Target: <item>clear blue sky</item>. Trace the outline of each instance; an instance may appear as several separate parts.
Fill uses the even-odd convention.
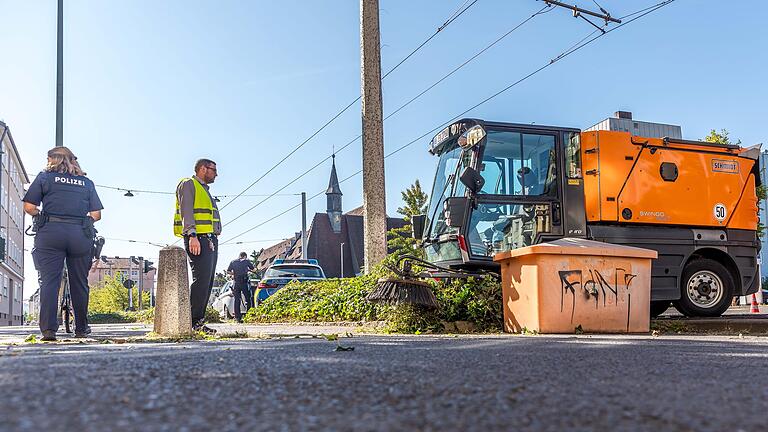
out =
[[[136,189],[173,190],[179,178],[190,174],[195,158],[206,156],[218,161],[220,177],[213,186],[214,194],[235,194],[360,94],[358,1],[105,1],[65,0],[65,144],[74,150],[95,183]],[[588,127],[620,109],[632,111],[637,119],[680,124],[686,138],[701,138],[712,128],[726,128],[746,145],[765,141],[768,60],[767,3],[754,1],[681,0],[616,31],[472,112],[469,116],[502,121]],[[0,1],[0,118],[10,126],[27,170],[33,175],[42,167],[45,151],[54,145],[55,47],[56,0]],[[592,27],[563,10],[556,10],[536,18],[385,123],[385,147],[389,152],[444,122],[535,69],[592,31]],[[480,0],[384,82],[384,112],[390,112],[544,5],[536,0]],[[385,72],[431,34],[465,1],[381,1],[382,62]],[[99,190],[106,209],[98,230],[107,237],[171,243],[173,196],[141,194],[126,199],[119,191]],[[248,193],[270,193],[360,133],[359,103]],[[394,214],[403,189],[418,178],[427,189],[431,185],[434,160],[426,153],[428,137],[386,160],[388,213]],[[275,197],[226,228],[223,240],[268,219],[299,201],[297,197]],[[285,238],[301,228],[298,209],[240,238],[249,241]],[[284,191],[314,194],[327,187],[329,162]],[[157,257],[158,247],[110,240],[106,255]],[[337,154],[339,177],[344,178],[361,168],[360,142]],[[602,0],[602,6],[618,17],[653,4],[655,0]],[[361,205],[361,177],[342,183],[345,211]],[[263,198],[243,197],[223,211],[223,220],[231,219]],[[25,298],[38,288],[31,258],[27,252]],[[273,242],[222,247],[222,263],[241,250],[257,249]],[[310,213],[324,211],[323,196],[310,202]]]

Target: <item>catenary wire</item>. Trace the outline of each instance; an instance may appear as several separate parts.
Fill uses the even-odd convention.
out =
[[[361,99],[361,96],[359,96],[347,105],[301,143],[255,180],[248,186],[223,205],[220,210],[223,210],[278,167],[321,132]],[[446,21],[428,38],[413,50],[403,59],[382,76],[382,81],[428,43],[439,33],[457,19],[479,0],[475,0],[457,13],[456,12]]]
[[[550,8],[550,6],[546,6],[541,9],[515,26],[459,65],[415,96],[384,117],[384,122],[398,113],[464,67],[476,59],[525,24],[538,15],[545,13],[545,10]],[[303,172],[289,183],[278,189],[276,193],[281,191],[305,176],[310,172],[317,168],[334,156],[330,155],[323,159],[307,170]],[[225,227],[261,205],[275,195],[271,195],[245,210],[222,226]],[[338,149],[334,151],[334,155],[342,151],[354,143],[362,137],[361,133],[354,138],[343,145]]]
[[[617,26],[595,36],[590,39],[589,37],[595,34],[599,30],[595,30],[584,38],[561,53],[539,68],[521,78],[469,108],[451,119],[450,121],[443,123],[393,151],[386,155],[385,158],[389,157],[401,151],[433,133],[454,122],[473,110],[504,93],[547,68],[600,38],[657,10],[675,1],[676,0],[666,0],[652,6],[626,16],[639,15],[632,19],[624,22]],[[272,217],[238,234],[222,243],[223,244],[233,243],[232,241],[295,209],[302,204],[299,203]],[[339,182],[339,184],[363,172],[360,170]],[[307,199],[308,201],[317,197],[324,193],[324,190]]]

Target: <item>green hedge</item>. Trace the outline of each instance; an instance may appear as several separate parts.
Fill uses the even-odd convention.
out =
[[[429,281],[440,307],[433,311],[411,306],[383,306],[370,303],[365,298],[374,288],[380,273],[353,278],[331,279],[317,282],[291,283],[274,294],[258,307],[251,309],[245,317],[245,321],[250,323],[283,322],[386,321],[388,330],[396,332],[437,332],[445,330],[446,323],[461,321],[470,322],[478,331],[499,331],[502,326],[502,298],[500,283],[492,278],[480,278],[458,279],[446,282]]]
[[[369,293],[376,280],[374,276],[362,276],[357,278],[337,279],[331,279],[315,282],[302,283],[292,282],[275,293],[259,306],[248,311],[244,319],[247,322],[276,322],[309,321],[327,322],[338,321],[374,321],[379,320],[385,308],[371,303],[365,300],[365,296]]]
[[[135,323],[153,323],[154,319],[154,307],[139,311],[121,311],[99,312],[89,312],[88,319],[90,324],[112,324]],[[220,323],[221,319],[219,313],[213,308],[209,306],[206,310],[205,318],[207,323]]]

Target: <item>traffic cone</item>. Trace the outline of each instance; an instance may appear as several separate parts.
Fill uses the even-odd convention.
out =
[[[752,293],[751,313],[760,313],[759,307],[756,299],[756,295]]]

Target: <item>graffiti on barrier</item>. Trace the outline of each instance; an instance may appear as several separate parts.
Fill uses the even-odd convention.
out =
[[[602,306],[606,308],[608,296],[612,296],[614,306],[618,305],[619,294],[622,287],[627,293],[628,310],[631,306],[631,296],[630,287],[632,282],[637,275],[633,274],[622,268],[614,268],[613,273],[613,278],[607,277],[610,273],[596,269],[578,270],[567,270],[558,272],[561,283],[561,312],[565,311],[566,297],[571,296],[571,323],[575,312],[576,296],[581,294],[585,299],[593,299],[595,308],[599,308],[602,298]]]

